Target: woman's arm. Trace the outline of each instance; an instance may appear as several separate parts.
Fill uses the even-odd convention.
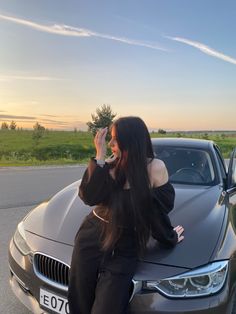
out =
[[[172,210],[174,206],[175,192],[173,186],[168,182],[163,185],[158,187],[152,188],[152,201],[151,218],[150,220],[152,236],[158,241],[166,245],[167,246],[171,247],[175,246],[178,241],[178,236],[171,223],[168,213]]]
[[[91,206],[99,204],[106,201],[110,195],[112,183],[112,179],[109,173],[109,167],[107,163],[105,163],[106,148],[106,144],[105,140],[107,132],[107,127],[98,131],[95,136],[94,140],[94,144],[96,149],[96,158],[91,158],[87,168],[82,179],[81,184],[79,190],[79,195],[82,200],[87,204]]]
[[[91,158],[87,168],[83,176],[79,189],[79,197],[83,200],[85,204],[92,206],[102,203],[107,201],[111,192],[112,184],[112,179],[109,173],[109,167],[107,163],[103,166],[99,166],[94,158]]]
[[[153,206],[152,211],[153,219],[151,219],[151,228],[153,237],[160,242],[168,246],[172,247],[185,238],[182,235],[185,229],[181,226],[173,227],[169,218],[168,213],[173,209],[174,205],[175,195],[175,191],[172,185],[169,181],[168,174],[166,167],[163,161],[158,159],[154,159],[151,164],[150,179],[151,184],[153,188],[152,189]]]

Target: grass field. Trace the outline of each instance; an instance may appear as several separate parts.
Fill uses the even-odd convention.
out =
[[[92,135],[87,132],[77,131],[79,132],[57,131],[45,131],[43,137],[38,140],[33,140],[33,131],[27,130],[0,130],[0,166],[20,166],[43,165],[75,164],[82,163],[86,163],[91,156],[94,156],[95,152]],[[236,145],[236,132],[195,132],[169,133],[161,135],[157,133],[152,132],[150,137],[185,137],[209,139],[215,141],[222,151],[225,158],[229,158],[231,152]]]

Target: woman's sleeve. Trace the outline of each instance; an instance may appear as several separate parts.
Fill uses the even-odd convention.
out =
[[[152,236],[158,241],[163,244],[169,247],[174,247],[176,244],[178,239],[177,234],[173,229],[168,213],[172,210],[174,206],[175,192],[173,186],[168,182],[162,186],[158,187],[152,189],[152,201],[151,220],[150,218]]]
[[[79,197],[83,200],[85,204],[92,206],[105,202],[106,202],[111,192],[112,179],[109,173],[109,167],[107,163],[102,167],[96,164],[96,159],[92,158],[89,162],[88,166],[82,178],[81,183],[79,189]]]

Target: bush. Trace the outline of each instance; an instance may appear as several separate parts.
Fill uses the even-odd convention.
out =
[[[37,159],[41,161],[50,160],[63,159],[63,158],[67,159],[76,160],[84,159],[95,154],[95,149],[91,147],[85,148],[81,145],[76,145],[78,146],[67,144],[68,145],[63,144],[65,145],[59,145],[43,147],[36,147],[33,152],[33,156]]]

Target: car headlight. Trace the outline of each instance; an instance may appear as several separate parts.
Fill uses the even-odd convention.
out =
[[[24,255],[28,255],[31,251],[31,250],[26,241],[25,231],[24,229],[23,222],[20,222],[18,225],[13,238],[15,244],[19,251]]]
[[[227,275],[228,267],[228,261],[222,261],[218,262],[214,262],[203,267],[182,274],[174,277],[160,280],[156,281],[143,281],[143,290],[154,290],[162,292],[165,296],[176,298],[185,298],[205,296],[213,294],[218,292],[223,286]]]

